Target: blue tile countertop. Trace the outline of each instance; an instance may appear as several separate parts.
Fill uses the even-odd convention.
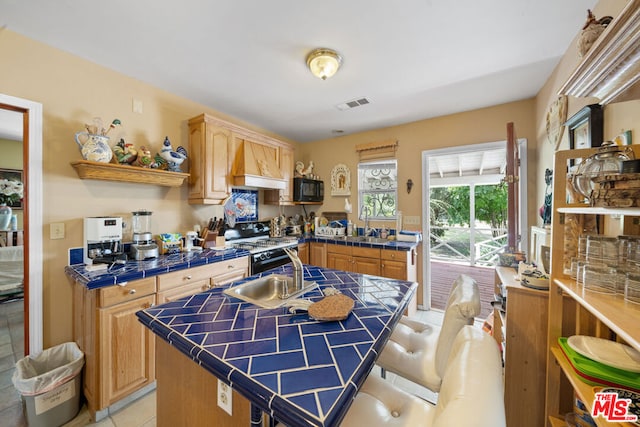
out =
[[[65,267],[65,273],[76,281],[84,285],[90,290],[157,275],[227,260],[249,255],[249,251],[234,249],[213,249],[206,249],[201,252],[185,252],[167,255],[162,255],[152,260],[138,261],[130,260],[123,266],[115,266],[109,270],[87,271],[85,264],[76,264]]]
[[[373,367],[376,359],[417,288],[416,283],[304,265],[304,279],[318,282],[319,288],[308,292],[304,297],[316,301],[323,298],[321,290],[330,287],[337,289],[355,301],[355,306],[348,318],[342,321],[324,322],[314,320],[305,313],[290,314],[287,308],[265,309],[222,294],[224,289],[272,273],[292,275],[291,265],[286,265],[226,286],[217,287],[205,292],[137,312],[138,319],[158,336],[209,371],[216,377],[224,380],[256,407],[287,425],[334,426],[342,420],[358,390]]]
[[[385,243],[373,243],[361,241],[350,241],[340,238],[315,236],[310,238],[303,238],[299,239],[299,243],[310,242],[316,242],[359,247],[375,248],[389,250],[408,251],[417,247],[420,243],[416,242],[411,242],[391,240]]]

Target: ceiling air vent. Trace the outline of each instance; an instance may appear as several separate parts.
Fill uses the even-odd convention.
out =
[[[342,111],[358,107],[364,105],[368,104],[371,102],[366,98],[360,98],[352,100],[336,105],[336,108]]]

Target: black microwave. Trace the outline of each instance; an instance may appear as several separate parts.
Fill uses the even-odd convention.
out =
[[[307,178],[298,177],[294,179],[294,196],[293,198],[295,202],[322,202],[324,198],[324,182],[320,180],[309,179]]]

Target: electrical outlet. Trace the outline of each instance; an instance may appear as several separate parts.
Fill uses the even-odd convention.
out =
[[[232,388],[228,385],[219,379],[218,378],[217,391],[217,405],[230,415],[232,415]]]
[[[404,224],[409,225],[420,225],[420,217],[418,216],[405,216],[404,219]]]
[[[63,239],[65,236],[65,227],[64,223],[51,223],[50,226],[50,239],[54,240],[55,239]]]

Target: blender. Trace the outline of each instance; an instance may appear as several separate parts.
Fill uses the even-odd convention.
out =
[[[145,210],[140,210],[132,212],[132,224],[133,232],[131,248],[130,249],[131,257],[136,260],[143,260],[157,258],[159,254],[159,249],[153,238],[151,231],[151,218],[152,212]]]

